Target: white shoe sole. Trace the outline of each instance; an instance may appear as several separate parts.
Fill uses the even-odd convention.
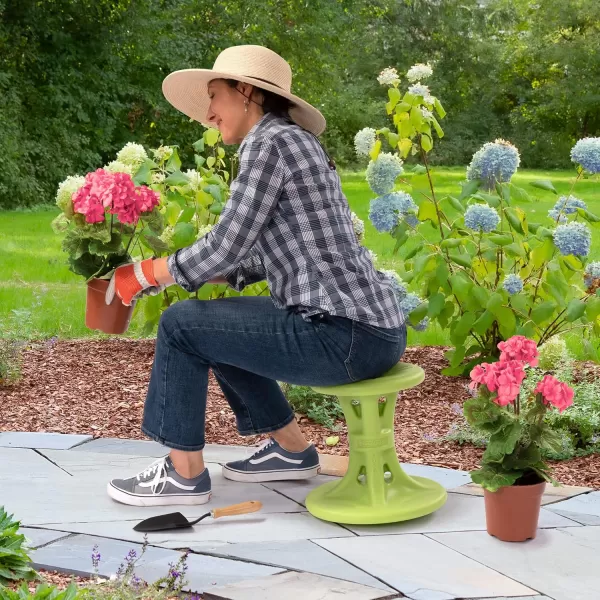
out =
[[[309,479],[317,476],[321,472],[321,467],[319,466],[303,470],[289,470],[269,472],[255,473],[242,472],[231,469],[224,464],[222,471],[225,478],[237,482],[245,482],[260,483],[274,481],[293,481]]]
[[[199,505],[206,504],[210,500],[212,493],[208,492],[200,495],[163,496],[159,495],[153,496],[140,496],[126,493],[116,488],[109,482],[107,485],[107,493],[113,500],[127,505],[138,506],[149,506],[186,505]]]

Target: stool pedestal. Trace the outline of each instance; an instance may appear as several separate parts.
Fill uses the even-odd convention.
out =
[[[323,520],[349,524],[382,524],[412,519],[432,513],[445,503],[447,496],[445,489],[438,483],[426,478],[409,476],[402,470],[396,453],[394,439],[394,413],[398,391],[385,394],[385,400],[380,402],[380,395],[339,395],[338,398],[345,415],[348,428],[350,452],[348,471],[343,479],[325,484],[315,489],[307,496],[306,507],[312,515]],[[354,386],[362,385],[363,391],[367,381],[340,387],[339,391],[347,392]]]

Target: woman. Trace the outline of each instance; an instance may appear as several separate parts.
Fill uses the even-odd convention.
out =
[[[241,144],[239,174],[232,183],[230,197],[219,222],[206,237],[166,258],[151,259],[117,268],[106,296],[109,303],[116,293],[126,305],[141,295],[157,292],[174,283],[191,292],[208,282],[225,282],[238,291],[245,286],[266,279],[272,297],[239,297],[209,301],[189,300],[176,303],[163,313],[158,330],[155,357],[145,407],[142,429],[147,436],[170,448],[170,454],[133,478],[112,480],[107,487],[111,498],[132,505],[202,504],[210,499],[211,481],[203,460],[205,414],[209,368],[214,374],[235,414],[240,435],[270,434],[272,438],[248,459],[224,465],[223,475],[230,480],[256,482],[309,478],[319,474],[319,460],[316,448],[305,440],[277,381],[303,385],[338,385],[381,375],[399,360],[406,346],[406,327],[389,281],[376,272],[366,250],[358,244],[337,172],[316,138],[325,129],[325,120],[319,111],[291,93],[291,70],[287,62],[271,50],[258,46],[237,46],[221,52],[212,70],[186,70],[173,73],[164,80],[163,91],[170,103],[190,117],[218,128],[225,144]]]

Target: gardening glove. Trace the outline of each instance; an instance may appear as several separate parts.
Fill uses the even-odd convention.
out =
[[[107,305],[111,303],[115,295],[119,298],[124,305],[131,306],[137,298],[143,295],[155,295],[163,291],[166,286],[160,284],[155,280],[153,265],[153,259],[147,259],[140,262],[136,262],[118,267],[115,271],[111,279],[105,295],[105,301]]]

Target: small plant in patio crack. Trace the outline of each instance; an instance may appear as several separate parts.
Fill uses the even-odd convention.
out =
[[[78,599],[85,600],[169,600],[175,598],[190,598],[194,596],[182,592],[187,583],[185,577],[187,570],[188,553],[183,553],[176,563],[169,564],[167,574],[153,583],[148,583],[136,575],[136,567],[148,550],[148,541],[146,535],[140,554],[134,549],[130,550],[119,567],[116,573],[105,579],[99,575],[102,558],[98,545],[92,549],[91,560],[95,575],[95,579],[87,586],[79,591]]]
[[[24,535],[19,533],[20,522],[14,520],[12,515],[8,515],[3,506],[0,506],[0,588],[5,585],[16,582],[33,580],[37,577],[37,573],[31,568],[30,563],[31,562],[26,550],[26,539]]]
[[[445,353],[451,365],[442,372],[447,375],[466,375],[477,363],[498,359],[498,343],[518,334],[534,340],[541,345],[564,332],[577,331],[581,336],[588,358],[600,363],[600,262],[589,262],[592,227],[600,227],[600,218],[589,211],[585,202],[571,193],[582,178],[600,173],[598,159],[600,137],[578,141],[570,155],[578,170],[569,194],[561,197],[549,180],[531,181],[533,187],[558,196],[552,211],[540,218],[517,205],[533,201],[528,192],[510,181],[521,163],[518,149],[503,138],[485,144],[474,154],[461,189],[453,194],[441,195],[436,188],[436,174],[431,167],[429,156],[434,147],[434,137],[442,138],[444,134],[439,122],[447,115],[439,100],[421,80],[436,78],[432,68],[422,69],[415,65],[406,75],[409,86],[402,92],[403,75],[388,67],[377,79],[387,90],[386,113],[392,122],[379,130],[367,127],[355,134],[356,154],[370,159],[365,178],[376,197],[371,201],[369,218],[378,231],[390,234],[395,241],[394,253],[400,254],[392,280],[399,302],[409,324],[422,331],[432,319],[449,332],[454,348]],[[403,162],[412,159],[419,162],[409,167]]]
[[[336,430],[336,421],[343,420],[344,418],[343,412],[335,396],[324,395],[316,393],[312,388],[305,386],[298,386],[283,383],[281,386],[285,396],[295,412],[305,415],[315,422],[333,430]]]

